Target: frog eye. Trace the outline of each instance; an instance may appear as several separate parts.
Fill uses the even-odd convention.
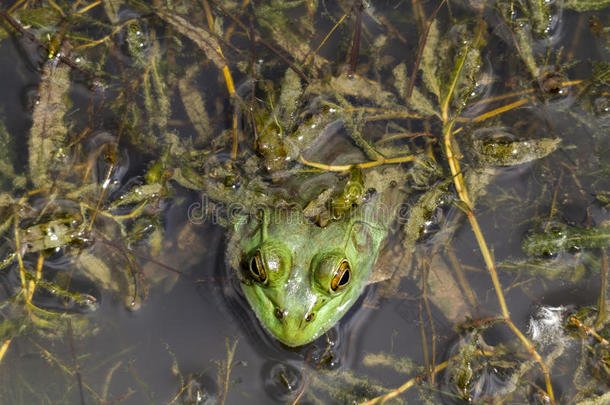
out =
[[[337,268],[330,283],[330,287],[332,291],[339,291],[343,289],[348,285],[351,278],[351,270],[348,260],[344,259]]]
[[[251,257],[249,265],[250,275],[257,281],[261,283],[265,283],[267,279],[266,272],[263,263],[260,251],[258,251]]]

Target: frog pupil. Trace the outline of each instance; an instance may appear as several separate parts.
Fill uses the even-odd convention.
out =
[[[341,287],[345,286],[349,281],[350,279],[350,272],[349,268],[345,270],[339,282],[338,286]]]
[[[255,258],[252,258],[251,265],[251,270],[253,274],[257,277],[259,277],[260,274],[258,268]]]
[[[264,282],[266,279],[266,275],[262,263],[261,257],[259,252],[257,252],[250,261],[250,272],[254,279],[260,282]]]

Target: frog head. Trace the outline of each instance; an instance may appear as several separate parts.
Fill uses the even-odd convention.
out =
[[[236,223],[229,252],[233,266],[240,268],[242,290],[250,306],[265,329],[278,340],[288,346],[295,347],[311,342],[328,330],[343,316],[359,297],[366,285],[376,260],[380,246],[388,230],[378,222],[358,213],[321,227],[304,217],[300,209],[263,209],[258,216],[246,217]]]

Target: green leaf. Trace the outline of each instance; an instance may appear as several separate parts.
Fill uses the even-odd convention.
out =
[[[30,133],[29,146],[29,160],[30,178],[35,187],[42,188],[52,183],[51,171],[61,165],[62,156],[66,153],[62,149],[68,135],[68,129],[64,122],[64,116],[69,108],[68,95],[71,86],[69,74],[72,69],[63,63],[57,64],[49,60],[44,66],[39,87],[39,100],[34,109],[32,117],[33,123]]]
[[[181,100],[184,107],[191,122],[197,133],[195,145],[205,145],[212,135],[210,120],[205,105],[205,101],[194,82],[193,78],[199,71],[199,66],[195,65],[187,69],[185,77],[178,81],[178,87]]]
[[[159,9],[156,12],[159,17],[171,25],[180,33],[193,41],[201,49],[217,68],[222,69],[226,64],[224,57],[217,51],[220,49],[218,40],[208,31],[198,26],[193,25],[185,18],[168,9]]]
[[[437,96],[439,102],[441,102],[440,82],[437,73],[439,62],[438,48],[439,46],[439,33],[436,19],[431,25],[423,52],[420,67],[424,83],[429,91]]]
[[[440,117],[440,113],[428,99],[425,95],[420,92],[415,86],[412,90],[409,106],[410,107],[425,117],[434,116]],[[405,63],[401,63],[394,68],[393,72],[395,80],[394,86],[395,86],[400,96],[404,99],[406,96],[407,90],[409,86],[409,80],[407,77],[407,72]]]
[[[610,4],[610,0],[567,0],[564,4],[565,8],[571,9],[582,12],[585,11],[600,10],[609,6]]]

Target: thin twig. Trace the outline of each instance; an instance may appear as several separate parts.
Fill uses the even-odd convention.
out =
[[[237,158],[239,138],[237,111],[234,108],[232,118],[232,140],[231,157],[233,161]],[[235,96],[235,89],[233,79],[227,64],[222,67],[222,72],[224,77],[227,89],[231,98]],[[202,0],[203,7],[205,12],[208,26],[210,32],[214,32],[214,22],[210,7],[207,0]],[[224,55],[220,46],[217,47],[217,51],[224,59]]]
[[[445,0],[441,0],[439,4],[435,9],[429,18],[427,24],[426,29],[422,36],[422,40],[420,41],[416,58],[408,88],[405,97],[405,103],[408,107],[410,100],[413,90],[416,77],[424,50],[432,23],[433,23],[435,18],[441,7],[445,2]]]
[[[577,318],[574,316],[570,316],[568,320],[568,322],[573,324],[580,329],[586,334],[592,336],[605,346],[610,346],[610,342],[596,332],[596,331],[585,325]]]
[[[355,72],[359,54],[360,44],[360,40],[362,25],[362,15],[364,8],[362,0],[355,0],[354,8],[356,15],[354,34],[351,51],[349,61],[349,69],[348,73],[352,77]]]
[[[26,1],[27,0],[18,0],[6,11],[10,14],[12,14],[20,5]]]
[[[301,156],[299,160],[302,164],[319,169],[327,171],[345,172],[351,169],[356,168],[364,169],[386,164],[392,164],[408,162],[415,160],[417,156],[411,155],[399,157],[391,158],[383,158],[376,160],[357,164],[343,165],[327,165],[325,164],[307,161],[306,159]]]
[[[74,342],[72,323],[69,317],[66,322],[67,322],[67,332],[69,344],[73,362],[74,370],[74,375],[77,381],[77,384],[79,388],[79,393],[81,405],[85,405],[85,401],[84,394],[82,378],[80,371],[80,367],[77,358]]]
[[[225,79],[227,89],[231,97],[235,94],[235,89],[233,80],[228,65],[222,66],[222,72]],[[214,33],[214,22],[210,7],[207,0],[202,0],[203,7],[205,12],[207,21],[208,27],[211,33]],[[218,54],[224,58],[223,52],[219,45],[217,49]]]
[[[557,203],[558,194],[560,187],[561,182],[563,175],[563,170],[561,170],[558,181],[557,182],[554,188],[554,189],[551,206],[549,210],[549,216],[544,228],[544,233],[548,232],[550,227],[552,223],[552,220],[555,214]]]
[[[346,18],[348,15],[348,13],[345,13],[331,29],[316,48],[316,49],[309,52],[306,56],[304,60],[301,65],[303,66],[308,64],[307,63],[309,62],[310,58],[317,54],[317,53],[330,37],[332,34],[338,27]]]
[[[399,387],[385,394],[369,400],[360,404],[361,405],[367,405],[382,404],[391,399],[397,397],[424,379],[425,375],[419,375],[412,378]],[[458,358],[458,354],[449,360],[440,363],[434,367],[431,371],[432,374],[435,374],[443,370],[448,366],[450,362]],[[489,356],[493,355],[493,352],[489,351],[478,350],[474,353],[477,355],[484,356]]]
[[[256,42],[262,45],[277,56],[293,70],[304,82],[309,83],[309,79],[307,77],[296,65],[283,55],[274,47],[265,40],[259,36],[256,37]]]
[[[422,376],[417,376],[409,380],[399,387],[395,389],[384,395],[374,398],[363,403],[360,405],[365,405],[382,404],[389,400],[398,396],[422,380]],[[435,374],[445,369],[448,365],[450,361],[445,361],[440,363],[433,368],[430,372]]]
[[[236,21],[232,21],[231,25],[227,28],[225,32],[223,38],[224,36],[225,41],[229,41],[237,24],[237,22]],[[251,0],[243,0],[240,6],[240,9],[245,9],[248,5],[250,1]]]
[[[224,373],[224,381],[222,385],[223,389],[218,393],[218,398],[221,404],[221,405],[225,404],[228,393],[231,372],[238,339],[236,337],[230,346],[228,339],[225,340],[225,344],[227,352],[227,356]]]
[[[598,311],[596,320],[594,324],[595,328],[599,329],[605,324],[606,312],[606,301],[608,281],[608,260],[606,252],[606,248],[600,248],[601,252],[600,287],[600,294],[598,300]]]
[[[487,119],[494,116],[521,106],[529,102],[531,100],[524,98],[509,104],[495,109],[482,114],[472,119],[471,121],[476,123]]]
[[[29,338],[29,343],[36,347],[41,352],[43,356],[51,362],[55,363],[63,372],[72,377],[75,376],[74,372],[65,364],[48,350],[34,340]],[[87,384],[83,382],[83,386],[99,403],[103,403],[102,399],[98,393],[91,387]]]
[[[8,339],[3,342],[2,346],[0,346],[0,362],[1,364],[2,360],[6,353],[8,349],[11,342],[11,339]]]

